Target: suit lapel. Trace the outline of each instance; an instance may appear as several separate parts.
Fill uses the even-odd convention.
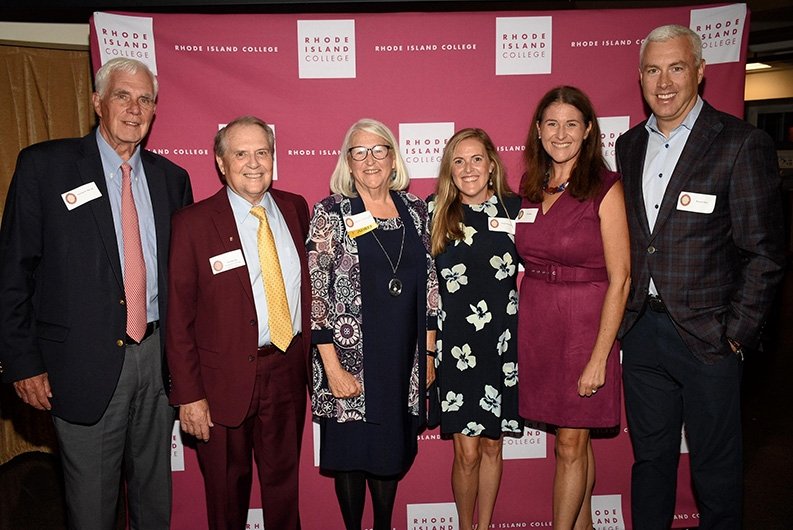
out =
[[[141,148],[141,160],[143,165],[152,206],[157,244],[157,253],[158,269],[162,269],[158,265],[163,262],[163,258],[167,260],[168,252],[168,246],[170,235],[170,225],[169,221],[170,213],[166,183],[166,177],[164,172],[160,167],[156,166],[150,158],[148,153]]]
[[[634,142],[627,142],[629,150],[625,159],[627,166],[621,169],[625,178],[631,178],[630,187],[626,186],[628,193],[626,200],[628,207],[635,209],[635,215],[631,217],[638,221],[642,234],[646,237],[650,236],[649,226],[645,209],[645,204],[643,194],[643,174],[644,162],[648,141],[648,134],[643,125],[639,132],[640,136],[640,141]]]
[[[705,103],[687,141],[674,170],[668,186],[665,192],[653,231],[653,236],[658,233],[677,206],[677,199],[692,178],[699,166],[698,162],[709,149],[723,128],[723,124],[717,119],[710,106]]]
[[[94,130],[82,139],[82,145],[85,156],[77,162],[78,170],[81,181],[85,184],[93,182],[102,194],[102,199],[90,201],[88,205],[93,215],[110,264],[119,286],[123,289],[123,272],[121,268],[118,245],[105,175],[94,132]]]
[[[215,195],[209,199],[213,202],[213,207],[212,220],[215,226],[225,252],[233,251],[238,249],[244,253],[239,235],[239,233],[228,197],[225,185]],[[240,282],[243,291],[248,298],[251,304],[254,305],[254,300],[250,281],[249,270],[247,266],[235,268],[231,273],[235,274]],[[245,256],[245,260],[252,259],[258,259],[258,256]]]

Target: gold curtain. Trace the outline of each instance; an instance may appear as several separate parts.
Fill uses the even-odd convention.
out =
[[[94,122],[94,115],[91,103],[92,81],[89,52],[0,45],[0,124],[0,192],[0,209],[4,207],[18,152],[28,145],[50,139],[83,136],[89,132]],[[36,450],[52,452],[57,446],[49,414],[37,411],[20,401],[9,384],[0,388],[0,465],[23,452]]]

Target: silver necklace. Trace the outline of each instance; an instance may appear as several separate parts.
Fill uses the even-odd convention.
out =
[[[406,228],[404,221],[402,224],[402,236],[398,258],[395,266],[376,234],[376,230],[371,232],[382,251],[386,257],[392,270],[392,277],[388,284],[388,291],[391,296],[395,297],[401,294],[403,286],[401,281],[396,276],[396,272],[401,262],[404,246]]]

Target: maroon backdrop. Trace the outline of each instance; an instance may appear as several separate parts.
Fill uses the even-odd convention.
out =
[[[748,33],[748,14],[744,3],[708,6],[621,10],[291,15],[94,14],[91,43],[95,67],[116,56],[133,57],[147,62],[158,75],[160,86],[157,115],[146,146],[189,170],[197,200],[207,197],[221,186],[212,155],[212,140],[219,126],[242,114],[254,114],[274,125],[276,136],[276,187],[303,194],[311,205],[329,193],[328,182],[345,131],[357,118],[372,117],[387,123],[398,137],[411,174],[411,191],[422,197],[434,191],[434,175],[446,139],[458,128],[474,126],[487,130],[499,148],[515,188],[521,173],[521,149],[535,103],[549,88],[561,84],[577,85],[591,96],[601,120],[604,154],[611,161],[617,136],[646,117],[637,75],[639,45],[651,28],[671,22],[689,26],[703,36],[707,64],[703,96],[716,107],[740,116],[743,108],[745,45]],[[532,425],[522,439],[505,441],[505,462],[502,486],[492,528],[551,528],[551,488],[553,472],[553,437]],[[394,517],[396,530],[458,529],[450,484],[452,443],[439,438],[437,430],[422,433],[417,461],[400,486]],[[630,529],[630,444],[624,419],[619,429],[594,440],[597,468],[593,513],[597,530]],[[305,530],[343,528],[330,479],[318,475],[315,428],[307,417],[301,469],[301,514]],[[190,440],[185,446],[175,428],[173,448],[175,529],[206,528],[203,483]],[[687,452],[683,443],[675,527],[696,526],[697,512],[691,493]],[[262,529],[258,485],[254,485],[248,527]]]

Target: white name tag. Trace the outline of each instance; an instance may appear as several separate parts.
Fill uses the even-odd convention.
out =
[[[678,197],[677,206],[677,210],[686,211],[704,214],[709,214],[713,212],[716,204],[716,195],[704,194],[682,191]]]
[[[517,223],[534,223],[539,210],[538,208],[523,208],[519,211],[515,221]]]
[[[488,226],[490,231],[503,232],[514,235],[515,233],[515,225],[513,219],[505,218],[493,217],[488,220]]]
[[[209,261],[213,275],[216,275],[220,273],[240,267],[245,265],[245,261],[241,249],[237,249],[232,251],[231,251],[209,258]]]
[[[344,217],[345,228],[348,234],[352,238],[356,238],[377,228],[377,224],[369,210],[364,212]]]
[[[103,196],[94,182],[90,182],[66,192],[61,195],[63,201],[69,211],[70,211],[84,204]]]

